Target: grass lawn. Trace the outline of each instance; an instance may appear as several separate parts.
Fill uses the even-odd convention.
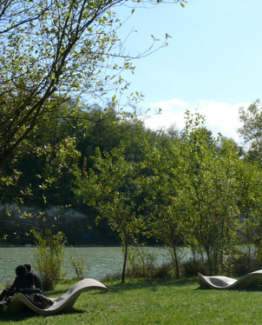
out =
[[[180,280],[161,280],[152,282],[132,280],[128,280],[126,284],[120,286],[117,282],[105,283],[109,289],[109,293],[99,293],[94,291],[83,293],[78,299],[72,312],[46,317],[28,313],[14,315],[0,314],[0,323],[5,323],[18,325],[27,324],[60,324],[65,325],[78,324],[98,324],[105,325],[109,324],[120,325],[133,324],[137,325],[146,324],[232,324],[262,324],[262,290],[252,291],[224,291],[206,290],[198,289],[198,283],[197,279],[184,279]],[[65,291],[73,285],[73,281],[61,282],[57,286],[54,292],[45,294],[48,296],[53,297],[62,295]]]

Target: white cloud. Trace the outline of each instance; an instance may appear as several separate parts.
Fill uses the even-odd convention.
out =
[[[175,124],[178,129],[182,129],[184,126],[184,113],[182,112],[178,112],[178,113],[167,111],[169,112],[162,111],[161,114],[153,115],[149,115],[144,119],[145,125],[146,127],[151,129],[154,130],[162,129],[166,129],[172,125]]]
[[[174,99],[169,100],[168,102],[170,105],[177,106],[181,107],[188,108],[188,103],[184,101],[174,98]]]
[[[176,98],[166,101],[162,101],[155,103],[149,103],[149,106],[153,108],[161,108],[163,110],[171,110],[177,107],[188,108],[188,103],[182,100],[180,100]]]
[[[150,103],[149,106],[151,108],[158,108],[156,109],[161,108],[163,110],[169,110],[173,109],[172,105],[169,104],[168,101],[164,102],[166,101],[163,101],[155,103]]]
[[[181,129],[185,126],[184,115],[185,110],[188,109],[192,112],[196,112],[196,107],[198,113],[205,116],[206,127],[211,130],[215,137],[219,132],[225,136],[233,139],[238,142],[242,142],[242,139],[237,132],[237,128],[241,127],[238,112],[240,107],[248,107],[251,103],[237,103],[234,105],[222,102],[203,100],[193,103],[189,103],[175,98],[167,101],[163,101],[149,104],[150,107],[161,107],[162,111],[160,115],[151,115],[145,119],[145,126],[154,130],[167,128],[174,124],[180,129]]]

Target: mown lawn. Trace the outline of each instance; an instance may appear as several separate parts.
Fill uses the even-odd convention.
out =
[[[231,324],[262,324],[262,290],[252,291],[224,291],[206,290],[198,289],[198,283],[197,279],[185,279],[181,280],[165,280],[150,282],[145,281],[129,280],[124,286],[117,283],[105,283],[109,289],[109,293],[87,292],[82,294],[77,301],[74,309],[71,313],[54,315],[49,317],[37,316],[30,313],[15,315],[0,314],[1,319],[1,323],[16,324],[16,325],[29,324],[60,324],[64,325],[71,324],[98,324],[104,325],[109,324],[120,325],[133,324],[137,325],[146,324]],[[61,282],[52,293],[46,295],[52,297],[62,295],[74,282]]]

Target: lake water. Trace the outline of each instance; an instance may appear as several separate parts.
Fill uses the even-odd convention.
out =
[[[70,256],[82,255],[86,257],[87,265],[89,265],[90,269],[87,276],[99,280],[107,274],[116,273],[122,269],[123,261],[122,247],[83,247],[79,248],[71,247],[65,247],[65,257],[63,265],[63,270],[67,272],[67,277],[72,278],[76,275],[70,261]],[[0,247],[0,284],[4,283],[8,280],[12,282],[15,277],[15,268],[21,264],[30,263],[34,267],[35,263],[34,258],[34,254],[37,248],[21,247]],[[150,247],[147,249],[157,257],[157,264],[161,264],[161,263],[169,260],[169,250],[163,247],[158,248]],[[183,249],[183,256],[188,255],[187,249]]]

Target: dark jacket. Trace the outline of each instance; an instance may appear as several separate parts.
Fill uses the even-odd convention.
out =
[[[28,271],[27,277],[29,282],[29,286],[34,285],[35,285],[35,288],[37,288],[41,290],[42,292],[43,290],[43,288],[41,279],[39,273],[33,270],[32,269],[29,273]]]
[[[14,288],[17,292],[20,289],[28,288],[29,286],[29,282],[27,277],[22,276],[18,276],[16,277],[14,282],[10,288],[11,291],[14,291]]]

